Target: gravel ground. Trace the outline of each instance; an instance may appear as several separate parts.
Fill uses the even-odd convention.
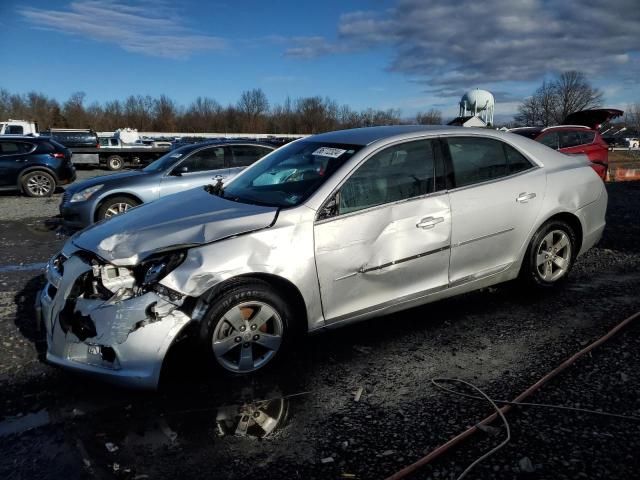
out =
[[[59,187],[51,197],[47,198],[31,198],[17,192],[7,191],[0,192],[0,220],[17,220],[54,217],[59,214],[58,207],[61,201],[64,191],[64,187]],[[77,167],[77,177],[76,182],[90,178],[115,173],[108,170],[83,166],[84,167]]]
[[[52,368],[40,360],[42,337],[33,324],[33,298],[42,278],[34,265],[47,259],[65,239],[46,227],[43,212],[26,221],[0,220],[0,246],[5,254],[0,270],[0,478],[177,478],[301,478],[385,478],[492,412],[486,403],[445,394],[429,384],[432,377],[456,377],[472,382],[497,398],[513,398],[538,378],[640,308],[640,181],[608,185],[610,200],[607,229],[601,244],[579,260],[566,287],[552,292],[526,292],[510,283],[313,337],[301,344],[291,358],[271,371],[248,379],[217,377],[206,372],[197,360],[178,347],[167,362],[163,389],[157,393],[140,393],[114,388]],[[637,478],[639,471],[640,422],[529,408],[509,414],[513,442],[479,466],[467,478],[553,479],[564,478]],[[578,406],[640,416],[638,326],[634,325],[560,375],[533,397],[531,401]],[[411,478],[455,478],[474,459],[501,441],[504,430],[496,421],[497,432],[476,435]],[[246,404],[263,399],[274,399],[265,407],[278,426],[265,438],[235,435],[237,412],[252,412]],[[21,264],[26,269],[7,272],[2,266]]]

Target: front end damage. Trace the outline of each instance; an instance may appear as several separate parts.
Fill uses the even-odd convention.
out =
[[[157,388],[163,360],[171,344],[191,319],[183,308],[187,297],[161,285],[156,281],[168,263],[180,261],[180,257],[171,256],[166,260],[132,268],[111,265],[84,251],[78,250],[71,253],[65,251],[52,259],[47,266],[47,283],[38,297],[37,311],[41,313],[47,336],[47,360],[64,367],[99,376],[125,385],[143,388]]]

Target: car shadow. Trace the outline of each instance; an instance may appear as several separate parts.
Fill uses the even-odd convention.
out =
[[[38,324],[35,304],[38,293],[44,286],[46,282],[44,275],[41,274],[28,280],[22,289],[16,293],[14,299],[17,309],[15,319],[15,325],[24,338],[33,343],[40,361],[44,361],[46,350],[46,333],[43,325]]]

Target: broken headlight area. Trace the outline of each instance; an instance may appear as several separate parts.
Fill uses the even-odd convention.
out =
[[[183,262],[186,257],[186,251],[176,251],[159,255],[155,255],[144,260],[141,264],[136,267],[136,277],[140,285],[144,288],[149,288],[155,285]]]
[[[156,293],[161,297],[173,303],[178,303],[185,298],[182,294],[157,283],[173,270],[180,265],[186,256],[185,252],[180,251],[152,257],[134,267],[128,267],[105,264],[95,259],[91,260],[91,271],[86,274],[89,278],[79,282],[83,284],[84,298],[105,300],[111,303],[115,303],[139,296],[151,291]]]

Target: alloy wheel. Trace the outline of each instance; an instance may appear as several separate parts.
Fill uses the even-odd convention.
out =
[[[572,257],[571,242],[566,232],[559,230],[553,230],[546,235],[540,243],[536,251],[536,265],[537,271],[541,279],[547,282],[552,282],[556,281],[565,275],[568,271]]]
[[[218,322],[212,336],[212,349],[215,357],[222,367],[230,371],[238,373],[247,373],[259,369],[270,361],[276,354],[281,346],[284,329],[284,325],[281,317],[275,309],[267,303],[259,301],[242,302],[229,309]]]
[[[103,218],[110,218],[116,215],[123,213],[133,207],[129,203],[119,202],[110,206],[106,211]]]
[[[53,186],[50,180],[47,176],[39,174],[35,174],[30,177],[27,182],[26,187],[32,195],[37,196],[46,196],[51,190]]]

